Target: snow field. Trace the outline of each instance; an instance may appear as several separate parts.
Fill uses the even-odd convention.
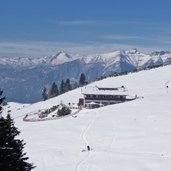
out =
[[[171,66],[167,66],[159,68],[126,75],[124,76],[107,78],[101,81],[92,83],[92,85],[107,86],[119,86],[123,85],[129,89],[129,95],[136,95],[143,97],[134,101],[127,102],[91,110],[82,110],[77,116],[77,118],[69,117],[57,120],[30,123],[22,121],[24,114],[49,107],[58,104],[61,100],[65,103],[72,102],[78,102],[78,99],[81,95],[81,90],[77,89],[52,99],[26,106],[19,110],[16,110],[22,105],[11,103],[12,116],[15,118],[16,125],[21,131],[21,137],[27,143],[25,149],[29,157],[29,161],[36,165],[35,171],[53,171],[57,170],[64,171],[82,171],[86,170],[91,171],[147,171],[171,171],[171,116],[171,87],[166,88],[165,83],[171,80]],[[82,152],[86,147],[87,143],[94,150]]]

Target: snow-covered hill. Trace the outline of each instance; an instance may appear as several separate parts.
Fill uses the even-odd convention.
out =
[[[92,81],[103,76],[107,76],[117,72],[117,73],[139,69],[148,68],[146,67],[152,66],[170,64],[171,62],[171,53],[166,51],[154,52],[149,55],[142,53],[134,49],[135,50],[123,51],[117,51],[109,53],[103,54],[90,55],[82,57],[78,57],[73,56],[61,51],[54,55],[48,56],[41,58],[4,58],[0,58],[0,85],[4,90],[6,94],[8,101],[27,102],[39,101],[41,98],[41,93],[44,86],[50,86],[54,81],[59,85],[61,82],[61,80],[65,80],[69,77],[72,82],[78,81],[81,73],[85,73],[87,81]],[[34,81],[34,85],[32,84]]]
[[[92,85],[107,86],[111,87],[123,85],[127,87],[131,96],[136,94],[140,97],[145,97],[130,102],[122,103],[91,110],[84,109],[74,118],[70,116],[65,118],[51,121],[33,122],[25,122],[22,120],[24,115],[42,109],[48,108],[61,102],[61,100],[65,103],[71,102],[76,103],[81,95],[81,90],[80,88],[57,97],[46,101],[33,104],[21,105],[23,104],[9,103],[4,112],[11,109],[12,117],[15,119],[16,125],[21,131],[21,136],[27,144],[25,149],[29,157],[30,162],[34,162],[36,166],[35,171],[52,171],[56,170],[65,171],[82,171],[86,170],[91,171],[112,171],[116,170],[121,171],[169,171],[171,170],[171,107],[171,65],[159,68],[126,75],[118,77],[113,77],[92,83]],[[82,152],[86,147],[87,143],[94,150]]]

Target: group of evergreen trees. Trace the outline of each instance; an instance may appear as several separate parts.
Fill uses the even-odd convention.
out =
[[[58,109],[58,113],[57,111],[58,116],[62,116],[69,115],[71,112],[72,111],[68,108],[70,107],[64,106],[60,109]]]
[[[79,83],[72,84],[71,85],[70,80],[69,78],[65,80],[67,81],[62,80],[58,89],[58,85],[54,82],[52,84],[49,90],[48,91],[46,87],[45,86],[42,92],[42,98],[44,101],[50,98],[52,98],[59,95],[69,91],[83,85],[87,84],[85,75],[83,72],[80,76]]]
[[[60,94],[59,93],[58,87],[54,81],[52,85],[49,90],[48,92],[46,87],[45,86],[42,92],[42,96],[43,100],[47,100],[48,99],[56,96]]]
[[[13,118],[12,120],[9,114],[8,114],[6,118],[2,117],[1,112],[2,114],[2,105],[5,99],[5,96],[3,96],[3,90],[0,89],[0,171],[29,171],[33,169],[34,168],[33,164],[31,164],[25,161],[29,158],[24,156],[27,154],[22,152],[24,151],[23,150],[25,143],[21,140],[15,137],[17,136],[21,133],[20,132],[14,125]]]
[[[72,86],[70,82],[70,79],[66,79],[66,81],[62,80],[60,86],[60,94],[62,94],[71,90],[72,90]]]
[[[62,80],[60,86],[60,90],[58,87],[56,83],[54,81],[52,84],[49,90],[48,91],[46,87],[45,86],[42,92],[42,99],[45,100],[55,97],[68,91],[72,89],[71,86],[70,81],[68,78],[66,81]]]

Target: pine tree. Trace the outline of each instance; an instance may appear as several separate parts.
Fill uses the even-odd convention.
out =
[[[45,86],[42,92],[42,98],[44,101],[48,99],[48,96],[46,87]]]
[[[50,89],[48,94],[48,98],[51,98],[56,96],[60,94],[59,93],[58,87],[54,81]]]
[[[3,92],[3,91],[0,87],[0,98],[2,96]]]
[[[0,87],[0,116],[1,118],[2,106],[5,99],[5,96],[3,95],[3,91]]]
[[[86,78],[84,73],[81,73],[79,81],[79,86],[82,86],[86,84]]]
[[[5,120],[2,116],[0,119],[0,170],[5,171],[29,171],[34,168],[33,164],[28,163],[25,161],[29,158],[24,156],[27,154],[22,152],[24,151],[23,150],[25,143],[23,143],[23,140],[16,139],[16,135],[17,137],[20,133],[20,132],[14,125],[14,123],[9,114],[8,114],[6,119]]]
[[[20,134],[20,133],[16,127],[15,128],[14,123],[9,114],[8,114],[6,119],[3,118],[5,117],[0,116],[0,171],[30,171],[30,170],[35,167],[31,164],[26,162],[26,161],[28,158],[29,157],[25,157],[26,153],[23,153],[23,148],[25,144],[24,145],[23,140],[16,139],[14,138]],[[4,99],[5,101],[5,96],[3,96],[3,90],[0,89],[0,114],[2,111],[2,106]]]
[[[60,86],[60,94],[63,94],[65,92],[64,87],[64,83],[65,85],[64,80],[62,80]]]
[[[3,93],[3,91],[0,87],[0,112],[1,114],[2,106],[2,105],[5,99],[5,97]]]
[[[64,92],[70,91],[71,89],[70,79],[68,78],[64,84]]]

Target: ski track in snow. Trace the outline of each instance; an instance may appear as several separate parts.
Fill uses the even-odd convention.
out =
[[[85,142],[85,146],[87,149],[87,145],[89,145],[88,141],[86,137],[87,132],[88,132],[94,123],[97,117],[98,117],[98,113],[99,112],[95,111],[95,115],[94,119],[90,122],[84,130],[81,135],[81,139]],[[87,161],[90,156],[91,151],[84,151],[88,153],[86,155],[76,166],[76,167],[75,171],[80,171],[80,169],[81,165]],[[85,170],[91,166],[87,165],[86,166]],[[91,149],[91,146],[90,147]],[[82,168],[81,170],[82,171]]]

